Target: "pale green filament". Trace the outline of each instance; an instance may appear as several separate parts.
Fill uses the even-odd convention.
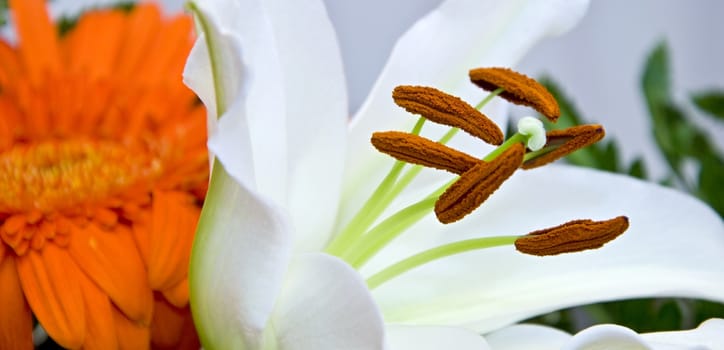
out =
[[[436,203],[439,193],[409,206],[399,211],[377,225],[367,233],[353,249],[349,249],[343,258],[356,268],[360,267],[391,241],[420,220],[429,214]]]
[[[541,156],[554,150],[558,147],[560,147],[558,145],[552,146],[548,145],[550,146],[545,146],[539,150],[535,151],[527,152],[524,157],[524,162],[528,161],[528,160]]]
[[[495,97],[497,96],[504,91],[504,88],[500,87],[493,91],[474,107],[479,110],[480,110],[489,102]]]
[[[482,160],[486,161],[490,161],[495,159],[514,144],[517,143],[521,143],[525,144],[528,138],[528,136],[519,133],[515,133],[502,144],[485,156]]]
[[[512,245],[520,236],[498,236],[496,237],[491,237],[472,239],[455,242],[436,247],[411,256],[392,265],[384,269],[367,279],[367,284],[369,289],[373,289],[393,278],[416,267],[420,266],[429,262],[453,255],[463,253],[468,251],[477,250],[506,245]]]
[[[397,181],[406,163],[401,161],[396,161],[390,171],[383,180],[364,205],[342,231],[333,240],[326,249],[327,253],[340,256],[344,252],[345,248],[351,246],[372,224],[386,208],[388,202],[387,198],[390,197],[390,193],[395,191]],[[426,119],[421,117],[416,123],[411,133],[418,135],[422,128]]]

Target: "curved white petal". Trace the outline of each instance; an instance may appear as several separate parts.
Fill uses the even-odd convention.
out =
[[[377,184],[384,174],[378,169],[388,169],[389,158],[376,152],[368,140],[374,131],[385,130],[410,131],[417,117],[409,114],[394,104],[390,94],[396,85],[426,85],[435,87],[460,97],[474,105],[488,94],[468,82],[468,70],[475,67],[499,65],[511,67],[538,41],[546,36],[558,34],[574,25],[582,16],[587,6],[587,0],[512,1],[448,0],[412,26],[397,42],[386,65],[366,101],[354,118],[351,129],[347,159],[352,161],[345,170],[345,176],[341,222],[349,217],[349,212],[357,209],[356,204],[365,199],[371,190],[367,184]],[[462,135],[452,141],[456,147],[470,150],[476,155],[489,150],[481,141]],[[484,110],[490,117],[500,122],[505,120],[499,106],[494,103]],[[441,127],[431,133],[425,131],[424,135],[438,135]]]
[[[323,5],[320,1],[296,2],[248,0],[240,1],[218,0],[197,3],[207,14],[211,34],[218,43],[220,49],[233,46],[233,41],[238,41],[237,52],[241,60],[226,60],[220,64],[221,78],[242,77],[243,88],[237,93],[223,91],[229,105],[240,104],[237,115],[222,116],[217,132],[211,135],[209,146],[234,177],[250,188],[289,211],[298,235],[295,239],[299,250],[318,250],[327,240],[337,208],[344,164],[347,111],[347,100],[340,55],[333,30]]]
[[[334,31],[322,1],[299,1],[263,0],[273,32],[284,84],[275,88],[283,89],[287,114],[285,134],[288,157],[287,173],[280,175],[285,177],[289,186],[288,203],[293,222],[297,231],[296,246],[298,250],[307,251],[319,250],[328,239],[337,209],[344,165],[347,119],[347,97],[341,56]],[[275,132],[273,130],[258,130],[266,133]]]
[[[211,63],[216,65],[216,76],[186,77],[212,81],[217,102],[223,104],[218,129],[209,137],[209,148],[224,165],[228,172],[245,186],[278,205],[286,208],[286,175],[287,167],[286,136],[286,108],[284,92],[279,87],[284,85],[280,61],[274,39],[274,32],[266,9],[256,1],[215,0],[211,1],[198,1],[193,3],[200,11],[199,21],[210,46]],[[236,104],[235,114],[227,113]],[[236,85],[228,84],[229,81],[237,81]]]
[[[493,350],[527,350],[531,349],[542,350],[559,350],[570,340],[571,336],[567,333],[554,328],[537,325],[525,324],[515,325],[484,335]]]
[[[711,350],[720,348],[724,342],[724,319],[711,319],[701,324],[698,328],[685,331],[675,331],[638,334],[630,329],[617,325],[608,324],[594,326],[586,329],[573,336],[553,328],[535,325],[515,325],[484,335],[493,350],[524,350],[528,349],[547,350],[591,350],[600,349],[633,350]]]
[[[704,322],[695,329],[685,331],[665,332],[661,332],[642,334],[643,338],[657,349],[659,345],[682,346],[699,346],[708,349],[718,349],[724,346],[724,319],[711,319]]]
[[[609,300],[652,296],[677,296],[724,301],[724,225],[718,215],[700,201],[676,191],[623,176],[586,169],[563,166],[549,166],[541,169],[517,173],[475,212],[458,223],[442,226],[430,216],[413,227],[402,237],[390,245],[363,270],[365,275],[411,254],[447,242],[482,236],[521,234],[580,218],[600,220],[626,214],[630,219],[630,228],[625,234],[598,250],[548,257],[527,256],[516,252],[512,247],[502,247],[462,254],[425,265],[378,287],[374,293],[388,321],[416,324],[464,324],[480,331],[489,331],[531,316],[570,306]]]
[[[252,80],[248,69],[244,66],[239,38],[221,25],[224,14],[219,5],[227,5],[231,7],[232,3],[221,1],[213,3],[207,2],[199,4],[193,3],[194,8],[198,9],[199,36],[189,56],[183,73],[184,81],[199,97],[206,107],[210,152],[221,159],[229,173],[248,189],[256,190],[254,156],[249,133],[249,124],[247,120],[247,109],[248,87]]]
[[[291,248],[291,234],[284,217],[275,209],[230,177],[218,163],[214,167],[213,177],[198,226],[193,249],[189,276],[192,308],[197,329],[205,346],[211,348],[238,348],[245,344],[253,344],[259,342],[276,301],[289,263]]]
[[[268,330],[267,339],[271,338],[281,350],[310,349],[328,350],[345,349],[381,349],[384,344],[384,327],[381,314],[360,275],[348,265],[337,258],[322,253],[308,253],[300,255],[293,260],[275,309],[273,318]]]
[[[387,337],[387,345],[392,350],[434,350],[445,349],[468,350],[479,350],[498,349],[489,346],[486,341],[481,335],[462,328],[450,327],[422,326],[410,326],[388,325],[386,329]]]
[[[562,349],[567,350],[584,350],[607,349],[636,350],[654,350],[654,348],[646,344],[645,340],[637,333],[623,326],[613,325],[612,324],[594,326],[582,331],[574,336]]]

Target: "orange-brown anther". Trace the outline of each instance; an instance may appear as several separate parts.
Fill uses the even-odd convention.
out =
[[[499,127],[482,113],[459,98],[430,87],[416,86],[397,86],[393,92],[393,98],[395,102],[409,112],[420,115],[433,122],[459,128],[476,137],[490,144],[499,145],[503,142],[504,136]]]
[[[469,76],[472,82],[483,89],[489,91],[493,91],[499,88],[505,89],[499,96],[513,103],[528,106],[533,108],[553,122],[557,120],[560,114],[560,110],[557,102],[547,89],[536,81],[522,74],[506,68],[494,67],[490,68],[480,68],[469,70]]]
[[[521,252],[527,254],[541,256],[547,256],[599,248],[608,242],[614,239],[626,231],[629,226],[628,218],[624,216],[620,216],[615,218],[603,221],[581,220],[571,221],[562,225],[551,228],[535,231],[528,234],[517,239],[515,243],[516,249]]]
[[[467,154],[448,147],[442,144],[417,135],[402,132],[392,131],[387,132],[375,132],[372,137],[371,141],[374,147],[381,152],[389,155],[399,160],[428,167],[444,170],[457,174],[462,174],[470,169],[481,161]]]
[[[581,125],[559,130],[548,131],[546,135],[547,141],[543,150],[551,149],[549,151],[526,161],[522,164],[521,168],[526,169],[531,169],[545,165],[565,156],[577,150],[590,145],[599,141],[605,136],[605,129],[600,125],[593,124],[589,125]]]
[[[504,181],[512,175],[522,162],[525,151],[525,147],[521,143],[516,143],[492,161],[487,163],[481,162],[466,172],[441,195],[435,204],[435,212],[439,221],[446,224],[458,221],[481,205],[493,192],[497,190]]]

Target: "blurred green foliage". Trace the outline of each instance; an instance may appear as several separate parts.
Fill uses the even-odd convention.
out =
[[[689,192],[710,204],[720,215],[724,216],[724,167],[724,159],[712,142],[709,135],[694,124],[684,110],[672,97],[668,50],[665,44],[661,42],[648,57],[641,82],[653,126],[653,135],[664,157],[667,161],[674,181]],[[707,91],[693,94],[692,103],[721,121],[724,113],[724,97],[720,91]],[[686,161],[695,163],[699,168],[697,179],[688,179],[684,171],[684,165]]]
[[[8,0],[0,0],[0,27],[5,25],[6,23],[7,25],[8,17]]]
[[[567,156],[566,161],[573,164],[626,174],[640,178],[658,182],[684,190],[710,204],[724,218],[724,160],[707,133],[693,123],[685,108],[673,98],[670,71],[669,53],[666,44],[662,42],[653,49],[646,60],[641,80],[641,86],[652,124],[652,133],[660,151],[668,163],[669,175],[662,179],[648,179],[643,160],[639,158],[628,164],[624,163],[615,141],[603,141]],[[609,302],[562,310],[527,321],[544,324],[573,332],[592,324],[605,323],[614,323],[626,326],[639,332],[689,329],[712,317],[724,317],[724,304],[697,300],[667,298],[663,299],[645,299]],[[561,117],[557,123],[546,128],[561,128],[585,123],[585,119],[558,85],[550,79],[544,78],[540,81],[547,87],[558,101],[561,109]],[[720,122],[724,121],[724,90],[710,90],[691,93],[691,104]],[[686,163],[694,163],[699,173],[692,177],[684,169]]]

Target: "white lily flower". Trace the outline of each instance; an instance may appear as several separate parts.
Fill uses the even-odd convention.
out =
[[[466,82],[466,70],[477,66],[513,64],[540,38],[567,30],[584,13],[585,1],[497,1],[449,0],[417,23],[400,39],[367,101],[348,126],[342,67],[333,31],[321,1],[219,0],[192,3],[202,34],[189,59],[184,78],[206,104],[210,120],[210,150],[216,155],[210,187],[195,242],[190,276],[192,309],[205,348],[353,349],[358,348],[428,348],[487,349],[487,343],[474,332],[487,333],[525,318],[565,307],[599,301],[648,296],[682,296],[724,301],[724,234],[721,218],[700,202],[677,192],[617,175],[563,166],[517,173],[477,211],[456,224],[442,225],[429,215],[418,222],[396,222],[408,230],[357,265],[340,258],[351,243],[337,240],[393,163],[372,149],[368,138],[376,130],[409,130],[415,120],[393,104],[389,94],[397,84],[431,85],[470,100],[481,92]],[[544,258],[523,255],[508,247],[471,252],[434,261],[384,282],[370,293],[365,279],[408,256],[446,243],[474,237],[524,233],[580,217],[603,219],[623,214],[631,219],[630,231],[601,250]],[[450,175],[426,170],[406,188],[380,217],[384,217],[424,197],[451,179]],[[452,143],[477,155],[490,149],[461,134]]]
[[[516,325],[487,335],[486,339],[492,348],[498,350],[524,350],[528,349],[549,350],[584,350],[605,349],[628,350],[712,350],[721,349],[724,343],[724,319],[711,319],[704,322],[698,327],[691,330],[647,333],[639,334],[628,328],[616,325],[599,325],[588,328],[572,336],[562,331],[543,326],[531,325]]]

